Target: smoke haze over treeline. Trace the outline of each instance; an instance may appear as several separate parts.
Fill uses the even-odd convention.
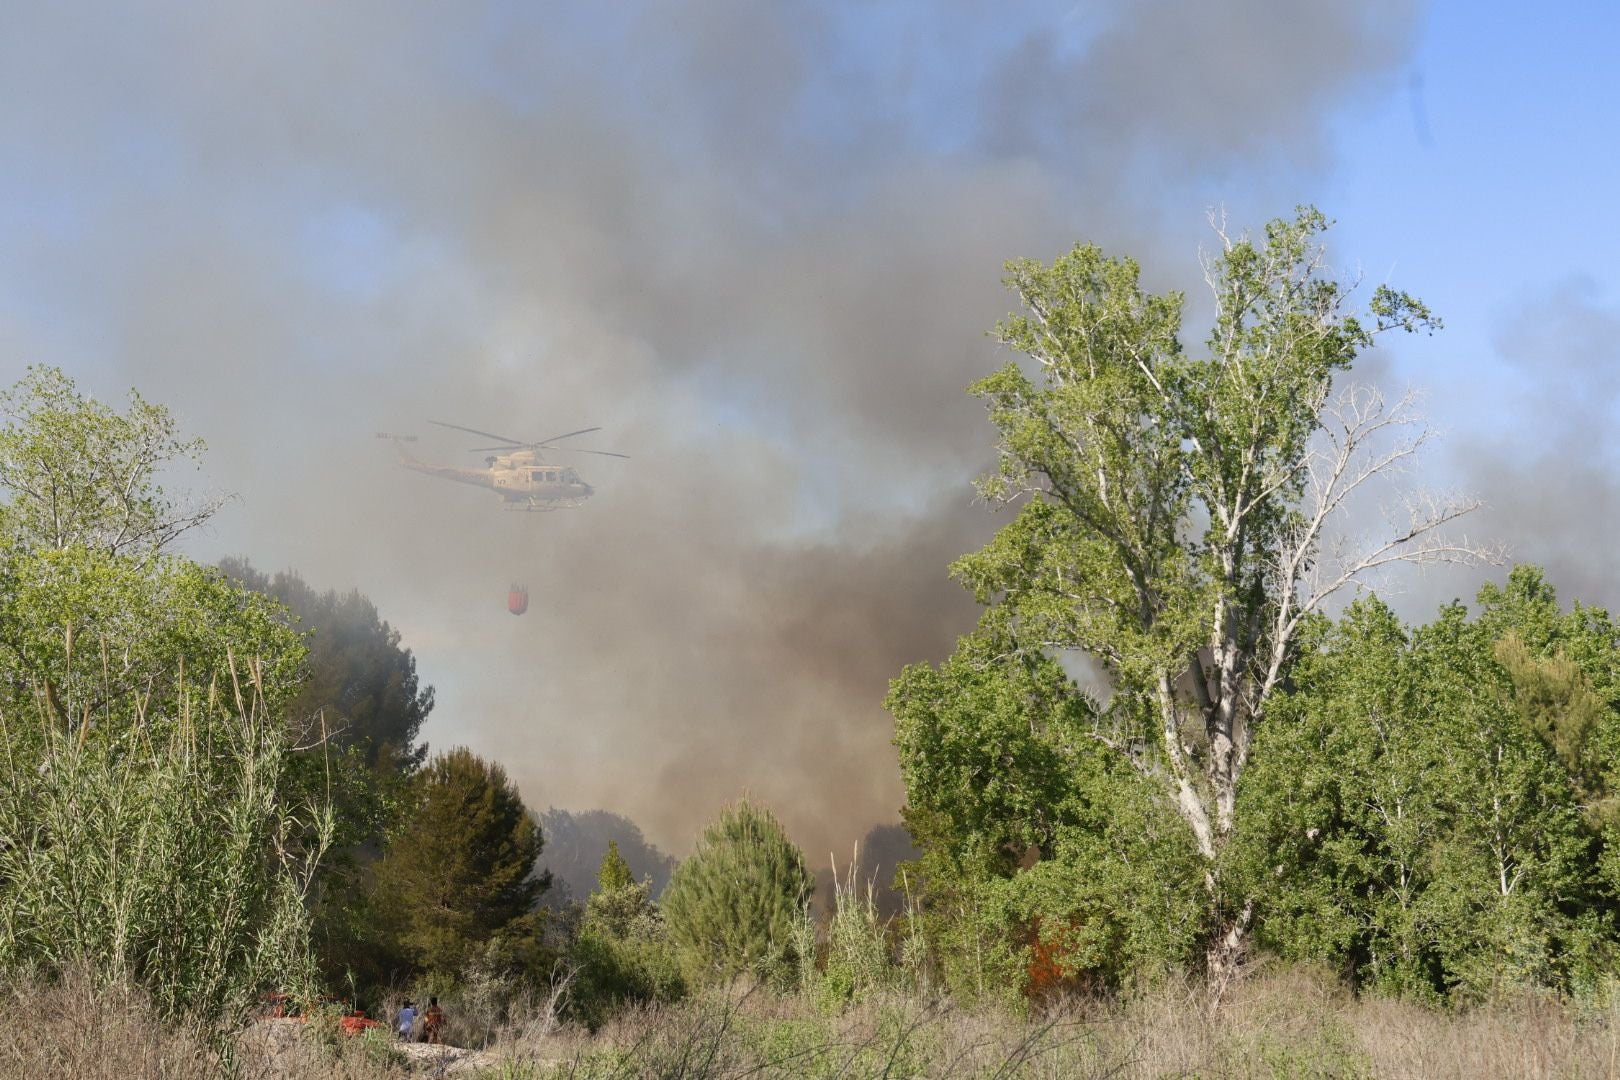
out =
[[[945,568],[1005,520],[974,504],[969,479],[991,463],[990,427],[964,387],[1005,360],[984,334],[1012,303],[998,283],[1004,259],[1051,256],[1082,239],[1140,258],[1151,287],[1198,290],[1204,209],[1217,204],[1245,225],[1320,200],[1345,159],[1339,129],[1405,93],[1423,16],[1411,3],[993,5],[756,4],[174,4],[142,9],[47,7],[11,12],[0,51],[0,375],[12,382],[27,361],[57,364],[102,396],[136,386],[209,441],[205,481],[241,496],[190,549],[204,559],[241,554],[266,571],[292,567],[318,589],[359,587],[402,632],[438,702],[423,737],[499,759],[533,806],[597,807],[630,817],[658,849],[680,855],[722,804],[746,792],[773,806],[816,864],[896,817],[903,797],[881,698],[904,663],[943,658],[976,614]],[[1483,435],[1459,432],[1456,476],[1497,504],[1557,499],[1506,520],[1568,522],[1561,538],[1521,537],[1517,554],[1550,561],[1555,581],[1593,600],[1618,600],[1587,539],[1612,534],[1613,481],[1600,460],[1548,487],[1540,463],[1612,445],[1612,376],[1549,436],[1468,452]],[[492,494],[400,471],[376,430],[418,433],[422,457],[473,465],[468,442],[424,423],[428,417],[528,439],[600,424],[576,443],[633,457],[569,459],[598,492],[580,511],[504,514]],[[1500,324],[1501,355],[1527,371],[1549,354],[1584,374],[1610,357],[1616,318],[1599,293],[1547,300],[1558,317]],[[509,581],[528,585],[532,606],[515,620],[503,605]]]

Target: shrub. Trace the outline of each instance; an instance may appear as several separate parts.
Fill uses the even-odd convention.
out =
[[[861,886],[855,879],[856,865],[852,863],[844,880],[835,877],[834,911],[828,927],[825,963],[818,979],[814,980],[813,995],[822,1008],[837,1008],[865,1000],[882,991],[899,986],[901,970],[893,964],[888,936],[888,923],[879,916],[871,882]]]
[[[595,1030],[614,1012],[631,1003],[670,1002],[679,999],[685,990],[676,953],[661,914],[650,898],[650,881],[635,883],[614,842],[610,844],[599,873],[598,887],[587,900],[583,920],[569,953],[574,975],[568,998],[568,1015]]]
[[[700,839],[695,852],[678,867],[662,899],[662,909],[684,969],[697,981],[715,981],[750,973],[780,982],[792,975],[794,926],[814,887],[800,850],[788,840],[773,814],[744,800],[726,808]]]

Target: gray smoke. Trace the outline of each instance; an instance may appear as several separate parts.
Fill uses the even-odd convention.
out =
[[[975,615],[945,569],[1001,520],[972,504],[968,479],[989,460],[990,430],[963,387],[1001,362],[984,333],[1010,306],[997,281],[1005,258],[1052,255],[1083,238],[1141,258],[1156,288],[1194,285],[1203,207],[1224,202],[1238,221],[1257,221],[1311,198],[1336,110],[1399,82],[1415,22],[1411,3],[995,5],[732,3],[694,5],[171,4],[126,11],[48,4],[11,12],[0,45],[0,167],[11,203],[0,264],[0,363],[56,362],[104,395],[135,384],[209,439],[211,480],[242,495],[194,552],[245,554],[266,571],[292,566],[318,588],[358,586],[403,633],[440,701],[424,736],[500,758],[533,805],[601,806],[633,817],[662,849],[681,854],[722,803],[746,791],[772,805],[809,852],[842,851],[903,801],[881,698],[903,663],[941,658]],[[374,430],[421,432],[423,456],[476,461],[427,417],[530,438],[600,423],[583,444],[634,455],[572,460],[599,493],[583,510],[549,515],[504,514],[489,494],[398,471]],[[514,579],[532,591],[528,615],[509,617],[503,595]]]
[[[1505,313],[1493,341],[1501,370],[1494,374],[1502,389],[1488,407],[1492,436],[1470,435],[1455,439],[1455,467],[1490,505],[1481,516],[1480,529],[1511,543],[1514,560],[1543,565],[1562,600],[1620,608],[1620,578],[1613,552],[1620,521],[1620,310],[1602,301],[1588,281],[1572,280]]]

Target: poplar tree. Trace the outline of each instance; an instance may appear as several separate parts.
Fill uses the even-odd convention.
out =
[[[1277,700],[1245,782],[1243,823],[1231,850],[1229,869],[1257,898],[1259,933],[1268,946],[1283,955],[1327,962],[1359,984],[1405,993],[1473,1000],[1533,989],[1592,990],[1613,967],[1614,927],[1597,851],[1606,819],[1595,785],[1602,787],[1620,714],[1594,690],[1620,666],[1613,626],[1600,610],[1559,611],[1536,571],[1519,567],[1504,590],[1487,585],[1474,619],[1460,604],[1447,605],[1433,622],[1409,632],[1377,598],[1357,601],[1338,623],[1316,625],[1295,673],[1299,689]]]
[[[1008,263],[1006,280],[1024,309],[996,326],[995,338],[1022,356],[974,386],[999,433],[999,469],[981,483],[984,496],[1022,508],[986,547],[957,561],[952,571],[985,604],[1011,655],[1083,650],[1105,668],[1114,696],[1085,735],[1122,758],[1173,805],[1201,855],[1210,911],[1207,965],[1219,982],[1232,970],[1253,915],[1252,899],[1224,887],[1220,863],[1238,815],[1237,793],[1257,730],[1288,670],[1302,626],[1331,596],[1369,572],[1394,563],[1472,559],[1479,550],[1440,531],[1476,505],[1468,500],[1411,496],[1402,515],[1364,546],[1329,539],[1329,525],[1380,475],[1407,463],[1428,438],[1409,397],[1388,403],[1375,388],[1335,383],[1381,332],[1432,329],[1440,325],[1421,301],[1385,285],[1374,288],[1364,313],[1352,305],[1353,289],[1327,272],[1319,239],[1329,222],[1307,207],[1291,220],[1272,221],[1258,240],[1216,227],[1221,247],[1204,262],[1215,318],[1203,352],[1189,352],[1182,340],[1183,295],[1145,292],[1137,264],[1083,244],[1047,265],[1030,259]]]
[[[23,379],[0,395],[0,491],[9,495],[0,517],[0,539],[23,549],[58,551],[78,546],[116,555],[142,555],[160,551],[182,533],[208,520],[225,501],[218,495],[180,499],[165,490],[158,477],[164,468],[181,461],[198,462],[205,445],[199,438],[181,439],[172,413],[131,389],[127,409],[122,412],[79,391],[73,380],[56,367],[30,366]]]

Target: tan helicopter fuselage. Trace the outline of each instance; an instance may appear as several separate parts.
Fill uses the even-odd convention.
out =
[[[496,457],[490,463],[491,486],[509,500],[541,499],[562,500],[581,500],[593,494],[593,487],[581,480],[573,468],[545,462],[532,451],[520,451]]]
[[[575,506],[593,494],[592,486],[580,479],[574,468],[545,462],[534,451],[517,451],[490,458],[486,469],[472,469],[428,463],[406,456],[402,462],[405,467],[425,474],[492,489],[503,498],[511,509],[550,509]]]

